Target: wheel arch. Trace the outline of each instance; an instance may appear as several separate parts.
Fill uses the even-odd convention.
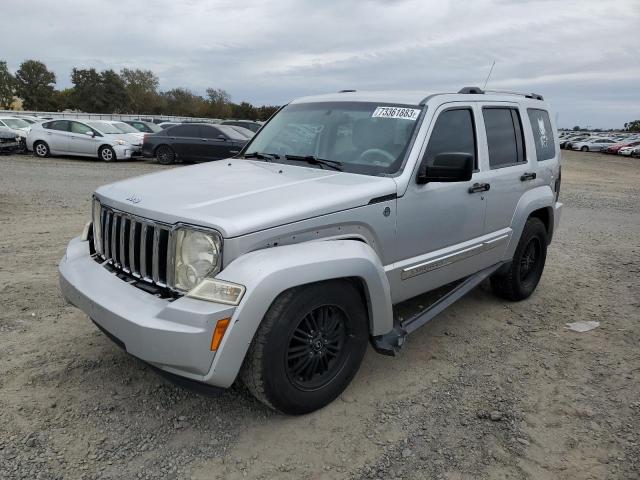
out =
[[[531,217],[538,218],[544,223],[548,234],[548,243],[550,243],[553,234],[554,218],[554,211],[553,207],[555,200],[554,194],[550,186],[546,185],[537,187],[526,192],[520,199],[516,207],[511,223],[511,227],[513,231],[509,244],[505,253],[505,260],[510,260],[513,256],[520,240],[521,235],[527,220]]]
[[[393,315],[389,284],[383,267],[373,249],[364,242],[355,240],[330,240],[304,243],[271,248],[248,253],[231,262],[216,278],[241,284],[246,287],[246,293],[233,315],[231,324],[213,361],[210,371],[205,377],[205,382],[220,386],[229,386],[235,380],[251,342],[266,312],[278,296],[292,288],[332,280],[347,280],[354,283],[362,294],[368,316],[370,335],[380,335],[386,333],[393,327]]]

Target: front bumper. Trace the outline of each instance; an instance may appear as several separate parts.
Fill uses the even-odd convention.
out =
[[[118,159],[122,159],[124,160],[134,158],[141,157],[141,149],[139,146],[125,145],[115,145],[113,147],[115,152]]]
[[[166,372],[198,381],[205,381],[212,385],[216,384],[215,375],[209,374],[214,356],[210,348],[213,331],[218,320],[233,316],[235,307],[183,297],[173,300],[162,299],[135,287],[122,280],[94,260],[89,254],[89,242],[76,238],[70,242],[65,255],[59,264],[60,284],[63,295],[74,305],[83,311],[130,354]]]

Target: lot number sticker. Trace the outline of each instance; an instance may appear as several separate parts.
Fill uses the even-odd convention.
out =
[[[418,118],[421,110],[412,108],[390,107],[378,106],[372,114],[372,118],[383,118],[404,119],[414,121]]]

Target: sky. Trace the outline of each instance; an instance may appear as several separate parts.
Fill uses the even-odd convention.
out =
[[[151,69],[159,76],[161,90],[182,86],[202,95],[208,86],[227,90],[236,102],[247,100],[254,104],[282,104],[301,96],[345,90],[423,89],[426,93],[455,91],[464,86],[483,86],[491,65],[496,61],[487,88],[541,93],[556,113],[559,127],[621,128],[626,121],[640,119],[640,0],[475,0],[457,1],[435,0],[73,0],[25,0],[2,3],[3,28],[0,57],[14,72],[25,59],[39,59],[57,74],[58,88],[69,87],[72,67],[120,70],[124,67]]]

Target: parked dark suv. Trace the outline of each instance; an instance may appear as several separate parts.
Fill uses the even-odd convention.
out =
[[[229,126],[201,124],[182,124],[171,127],[155,134],[145,136],[142,148],[142,152],[145,157],[156,157],[159,163],[165,165],[171,164],[177,161],[206,161],[217,160],[230,157],[238,153],[247,142],[247,138]]]

